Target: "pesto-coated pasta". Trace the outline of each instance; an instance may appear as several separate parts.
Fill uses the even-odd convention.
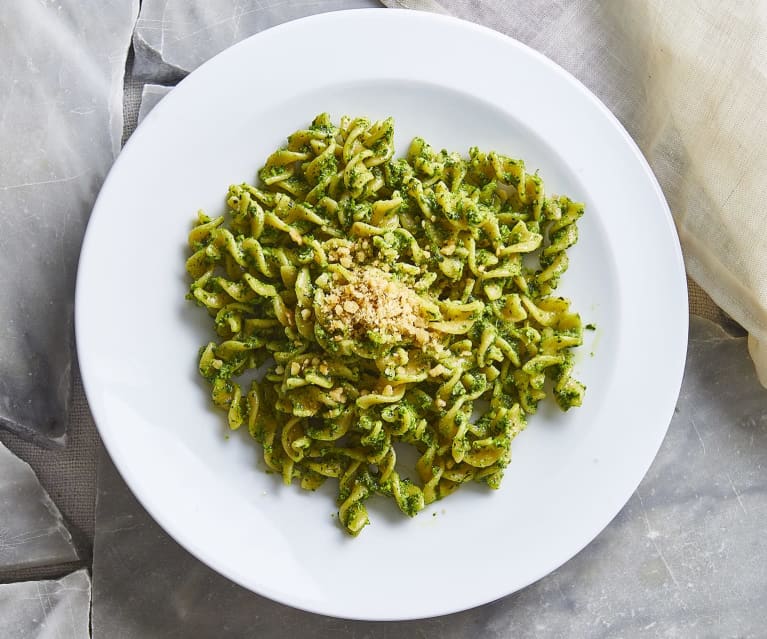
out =
[[[246,426],[262,447],[267,468],[311,491],[331,477],[338,481],[339,521],[354,536],[369,522],[365,502],[375,493],[393,498],[403,513],[411,516],[467,481],[479,481],[497,489],[510,458],[510,444],[549,389],[563,411],[582,403],[585,387],[572,376],[572,349],[582,343],[582,323],[567,299],[552,294],[568,266],[567,249],[577,241],[577,221],[585,209],[565,196],[546,196],[540,176],[528,173],[522,161],[472,148],[467,157],[433,149],[420,137],[413,140],[406,158],[394,159],[393,121],[342,118],[338,127],[323,113],[308,128],[294,132],[259,172],[260,186],[242,184],[229,187],[227,215],[212,219],[201,212],[188,240],[192,253],[185,266],[193,281],[188,296],[210,312],[219,338],[200,349],[199,371],[211,383],[213,404],[226,412],[230,429]],[[420,456],[410,476],[403,476],[393,444],[414,445]],[[261,367],[267,371],[245,389],[236,380],[242,373]]]

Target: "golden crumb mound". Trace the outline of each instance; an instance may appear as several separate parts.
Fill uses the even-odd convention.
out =
[[[433,335],[428,329],[428,319],[425,315],[422,301],[414,291],[376,267],[365,267],[352,270],[346,283],[335,287],[333,291],[320,297],[317,312],[317,316],[331,335],[342,335],[357,340],[374,340],[381,344],[392,344],[402,342],[414,343],[422,346],[433,341]]]

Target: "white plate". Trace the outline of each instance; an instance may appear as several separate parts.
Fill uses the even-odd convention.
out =
[[[672,220],[658,184],[636,146],[609,111],[579,83],[545,57],[500,34],[466,22],[424,13],[384,10],[359,10],[315,16],[270,29],[225,51],[191,74],[149,114],[119,157],[98,198],[83,246],[76,294],[76,328],[79,359],[88,399],[104,443],[128,485],[159,524],[199,559],[242,586],[283,603],[324,614],[359,619],[404,619],[440,615],[486,603],[520,589],[560,566],[592,540],[624,505],[652,462],[667,429],[681,382],[687,339],[687,301],[683,263]],[[513,444],[513,458],[500,491],[469,485],[409,520],[381,498],[370,502],[371,525],[353,540],[337,526],[332,485],[312,495],[263,472],[260,448],[241,431],[226,439],[223,415],[210,409],[208,389],[196,372],[197,349],[213,335],[208,316],[184,298],[188,284],[184,269],[186,235],[198,208],[219,215],[229,183],[252,181],[264,158],[292,132],[321,112],[379,117],[394,115],[399,150],[417,133],[436,147],[465,152],[472,145],[524,158],[529,169],[539,169],[549,192],[564,193],[587,204],[561,291],[572,298],[584,321],[598,324],[580,351],[576,374],[589,386],[584,407],[566,413],[543,407]]]

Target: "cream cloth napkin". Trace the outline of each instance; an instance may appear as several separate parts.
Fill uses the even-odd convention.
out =
[[[448,13],[481,23],[512,36],[549,56],[582,81],[614,112],[639,145],[656,174],[672,210],[683,249],[687,271],[713,300],[749,332],[749,349],[762,384],[767,386],[767,216],[764,208],[767,200],[767,3],[756,0],[641,1],[589,0],[502,1],[478,0],[382,0],[388,6]],[[652,246],[647,247],[648,259],[652,259]]]

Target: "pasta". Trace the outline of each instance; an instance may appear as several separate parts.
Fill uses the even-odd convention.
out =
[[[323,113],[307,128],[294,132],[259,172],[260,186],[241,184],[228,187],[228,216],[210,218],[201,211],[188,239],[192,254],[185,264],[192,281],[188,297],[209,311],[219,338],[200,349],[199,371],[211,385],[213,404],[225,412],[231,430],[244,425],[262,446],[267,469],[312,491],[330,477],[338,481],[338,519],[353,536],[369,523],[365,501],[377,494],[392,498],[403,513],[412,517],[427,504],[451,494],[462,482],[477,481],[497,489],[510,459],[510,445],[548,391],[563,410],[582,404],[585,387],[572,376],[573,349],[582,343],[582,322],[567,300],[553,294],[568,265],[567,249],[578,240],[577,222],[585,207],[563,196],[546,196],[540,176],[527,172],[522,161],[472,148],[467,157],[432,149],[422,138],[413,139],[406,158],[394,159],[394,121],[343,117],[337,126]],[[394,444],[414,446],[420,456],[414,469],[402,470]],[[262,371],[247,386],[240,381],[255,369]]]

